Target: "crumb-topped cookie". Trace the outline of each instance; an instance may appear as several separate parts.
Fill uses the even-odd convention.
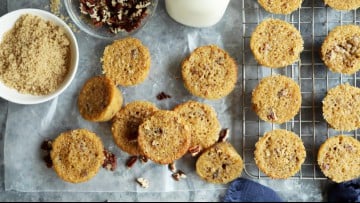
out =
[[[151,160],[157,163],[162,164],[168,164],[182,157],[186,153],[189,148],[191,140],[191,134],[189,126],[187,124],[181,117],[177,112],[171,111],[159,110],[149,117],[139,126],[138,134],[138,143],[143,154]]]
[[[258,0],[258,3],[267,11],[274,14],[289,14],[296,10],[296,9],[300,8],[303,1],[303,0],[262,0]]]
[[[113,137],[115,142],[119,148],[128,153],[132,155],[141,155],[142,153],[138,144],[138,129],[140,124],[147,118],[153,115],[158,109],[155,105],[150,102],[144,101],[135,101],[128,104],[118,112],[115,115],[112,120],[112,129],[111,127]]]
[[[96,134],[85,129],[77,129],[61,133],[52,143],[52,149],[50,153],[52,162],[53,162],[53,167],[58,176],[65,181],[73,183],[78,183],[88,181],[96,175],[104,161],[104,150],[102,142],[100,138]]]
[[[325,4],[330,6],[332,8],[338,10],[346,10],[344,11],[354,10],[360,7],[360,1],[358,0],[328,0],[324,0]]]
[[[218,99],[227,96],[235,87],[237,80],[237,75],[238,71],[237,65],[235,61],[227,52],[215,45],[209,45],[200,47],[199,47],[192,52],[187,58],[183,60],[182,65],[182,75],[185,86],[191,94],[200,97],[207,99]]]
[[[348,74],[352,74],[356,72],[360,69],[360,26],[356,25],[343,25],[335,28],[330,32],[324,41],[321,48],[321,53],[322,59],[327,67],[332,71],[338,73]]]
[[[199,152],[213,145],[218,140],[219,136],[220,128],[221,128],[220,123],[217,118],[217,115],[213,107],[206,104],[194,101],[188,101],[177,106],[174,111],[179,113],[182,118],[188,123],[191,130],[191,143],[189,149],[194,148],[198,146],[200,147]]]
[[[360,177],[360,142],[356,139],[348,135],[339,135],[334,137],[329,138],[321,145],[319,149],[317,158],[318,164],[325,176],[338,183],[346,181]]]
[[[349,131],[358,129],[360,126],[360,88],[355,87],[350,85],[347,82],[346,84],[342,84],[335,87],[329,90],[323,101],[323,105],[322,109],[324,118],[327,122],[333,129],[338,130]]]
[[[275,179],[285,179],[294,175],[301,169],[301,166],[305,159],[306,155],[305,148],[302,141],[299,136],[292,132],[286,130],[278,129],[265,133],[265,135],[259,139],[255,146],[255,162],[259,169],[268,176]]]
[[[83,86],[80,92],[78,99],[78,105],[79,111],[82,117],[87,120],[97,122],[109,121],[122,106],[123,98],[121,93],[119,89],[115,85],[112,80],[104,76],[97,76],[87,80]]]
[[[211,183],[225,184],[235,179],[241,175],[244,165],[241,157],[230,143],[226,142],[222,142],[216,144],[202,153],[198,159],[196,163],[196,171],[199,176],[203,179]]]
[[[303,50],[303,46],[304,42],[300,33],[293,25],[285,21],[277,19],[266,19],[259,24],[255,29],[251,36],[250,43],[250,47],[258,63],[264,66],[272,68],[281,68],[290,65],[299,60],[300,54]]]
[[[280,124],[290,120],[299,112],[301,105],[301,101],[302,101],[300,88],[296,82],[290,78],[286,76],[278,75],[264,77],[257,86],[252,93],[252,108],[256,113],[262,120],[274,123]]]
[[[151,60],[150,52],[146,46],[142,44],[141,40],[131,37],[126,38],[114,41],[111,45],[106,46],[104,52],[102,60],[103,64],[103,73],[108,77],[114,81],[116,85],[129,86],[138,84],[144,81],[148,75],[150,70]]]

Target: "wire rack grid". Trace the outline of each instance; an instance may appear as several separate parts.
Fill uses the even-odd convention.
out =
[[[319,52],[322,42],[332,28],[340,25],[349,24],[359,24],[360,20],[360,9],[346,12],[334,10],[324,5],[323,1],[315,0],[304,0],[301,8],[289,15],[276,15],[266,12],[255,0],[243,0],[242,5],[243,52],[242,59],[242,71],[243,75],[242,82],[244,98],[242,107],[243,117],[243,158],[245,165],[245,172],[249,177],[262,179],[268,177],[259,170],[256,165],[254,159],[255,144],[262,135],[266,132],[277,128],[286,129],[294,132],[299,135],[304,143],[307,156],[305,161],[300,170],[292,179],[310,179],[317,180],[326,179],[317,165],[316,160],[317,152],[320,145],[328,138],[332,136],[345,133],[359,139],[358,131],[346,132],[342,132],[336,131],[330,128],[322,116],[322,100],[325,96],[328,90],[338,85],[346,82],[355,86],[359,86],[360,82],[356,81],[360,78],[360,73],[349,75],[336,74],[328,70],[321,60]],[[251,34],[256,26],[266,18],[276,18],[284,20],[292,24],[300,31],[304,41],[304,50],[301,55],[299,62],[287,67],[279,69],[272,69],[260,66],[255,60],[249,48]],[[260,120],[251,108],[251,92],[262,78],[274,74],[281,74],[292,78],[298,83],[301,89],[302,99],[302,105],[298,115],[290,121],[280,125],[268,123]]]

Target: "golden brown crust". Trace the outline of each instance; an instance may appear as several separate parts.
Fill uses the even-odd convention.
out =
[[[118,112],[122,105],[123,100],[122,95],[120,91],[114,84],[110,79],[104,76],[96,76],[86,81],[80,92],[78,100],[78,105],[79,111],[83,118],[90,121],[99,122],[108,121]]]
[[[199,47],[192,52],[182,63],[182,75],[184,82],[185,87],[187,88],[190,93],[196,96],[208,99],[218,99],[227,96],[235,87],[238,72],[236,63],[227,52],[215,45],[210,45],[206,46]]]
[[[146,157],[155,162],[161,164],[168,164],[182,157],[187,151],[190,145],[191,140],[191,136],[189,127],[186,123],[180,116],[177,112],[161,110],[156,112],[150,117],[146,119],[139,127],[138,143],[142,152],[143,152]]]
[[[196,171],[199,176],[203,179],[211,183],[225,184],[235,179],[241,175],[244,166],[242,160],[240,156],[232,146],[230,143],[224,142],[220,142],[222,143],[218,143],[205,151],[201,154],[196,163]]]
[[[155,105],[149,102],[145,101],[135,101],[128,104],[117,113],[112,120],[112,129],[111,127],[113,137],[116,144],[120,148],[124,151],[132,155],[141,155],[142,153],[137,141],[138,135],[138,128],[141,123],[147,118],[153,115],[158,109]]]
[[[304,0],[258,0],[258,3],[267,11],[274,14],[289,14],[296,10],[296,9],[300,8],[303,1]]]
[[[264,66],[272,68],[281,68],[294,63],[300,58],[300,54],[303,50],[303,45],[304,43],[301,35],[299,31],[291,24],[282,20],[276,19],[266,19],[259,24],[255,29],[251,36],[250,43],[250,47],[254,56],[258,63]]]
[[[116,85],[120,85],[125,86],[135,85],[143,82],[147,77],[150,71],[151,59],[150,53],[147,47],[138,39],[132,37],[128,37],[116,41],[106,47],[105,48],[102,60],[103,62],[103,71],[106,76],[113,80]]]
[[[321,53],[322,59],[327,67],[332,71],[338,73],[348,74],[352,74],[356,72],[360,69],[360,26],[354,25],[343,25],[335,28],[330,32],[324,41],[321,48]]]
[[[214,108],[204,103],[193,101],[188,101],[177,106],[174,110],[175,112],[179,113],[182,118],[189,124],[191,131],[191,143],[189,148],[194,148],[192,147],[200,146],[200,151],[205,149],[211,146],[216,143],[219,137],[220,128],[221,128],[220,124],[217,118],[217,115]]]
[[[294,175],[301,169],[301,166],[305,159],[306,155],[305,148],[301,139],[297,135],[292,132],[280,129],[278,129],[265,133],[265,135],[259,139],[255,146],[255,161],[260,170],[268,176],[275,179],[285,179]]]
[[[318,164],[325,176],[338,183],[346,181],[360,177],[360,142],[356,139],[347,135],[339,135],[334,137],[329,138],[321,145],[319,149],[317,158]]]
[[[52,145],[51,158],[53,163],[53,167],[58,176],[65,181],[73,183],[78,183],[88,181],[96,175],[104,161],[104,150],[102,142],[96,134],[85,129],[77,129],[61,133],[54,141]]]
[[[285,76],[280,75],[276,75],[263,78],[258,85],[252,92],[252,105],[253,109],[256,113],[262,120],[279,124],[283,123],[291,119],[299,112],[301,105],[301,101],[302,101],[300,88],[296,82],[290,78]]]
[[[342,130],[349,131],[358,129],[360,126],[360,88],[355,87],[348,84],[341,84],[329,90],[326,96],[323,101],[323,105],[322,109],[324,118],[331,127],[336,130]]]
[[[347,11],[350,10],[354,10],[360,7],[360,1],[358,0],[328,0],[324,0],[325,4],[328,5],[332,8],[338,10],[343,10]]]

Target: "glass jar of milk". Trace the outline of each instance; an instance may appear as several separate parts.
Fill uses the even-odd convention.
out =
[[[209,27],[219,22],[223,15],[228,5],[230,0],[165,0],[166,9],[170,17],[176,21],[182,24],[193,27]]]

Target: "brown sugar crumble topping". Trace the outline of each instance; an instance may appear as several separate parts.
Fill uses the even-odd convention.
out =
[[[140,26],[143,19],[148,15],[150,11],[149,7],[153,2],[150,0],[80,0],[80,9],[81,13],[85,15],[89,15],[95,27],[102,27],[103,25],[107,25],[112,33],[116,34],[116,33],[125,31],[130,32],[134,30]]]

